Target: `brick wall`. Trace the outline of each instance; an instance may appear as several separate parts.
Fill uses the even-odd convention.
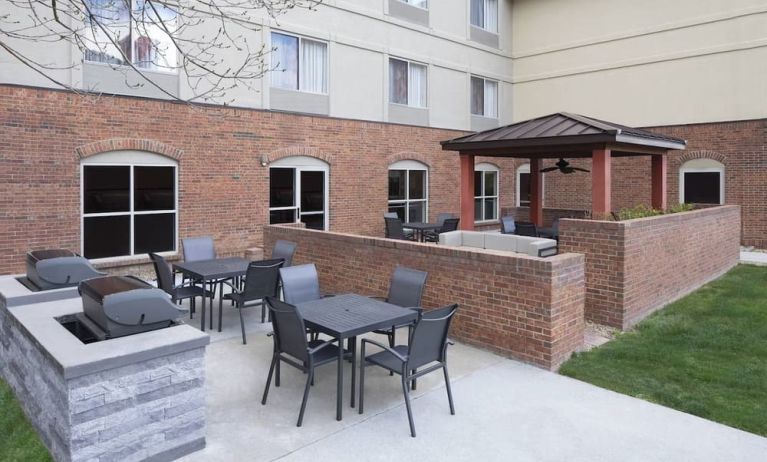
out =
[[[737,264],[739,257],[740,227],[740,208],[736,206],[722,206],[682,213],[617,222],[564,219],[560,224],[559,251],[581,253],[586,256],[586,319],[626,330],[652,312],[698,288],[705,283],[723,274]]]
[[[424,306],[430,308],[456,303],[461,305],[450,336],[462,341],[550,369],[556,369],[583,341],[583,313],[584,289],[583,256],[570,254],[543,259],[507,253],[454,248],[355,235],[323,232],[277,226],[265,226],[264,242],[267,255],[277,239],[286,239],[298,243],[294,264],[313,262],[317,265],[322,291],[330,293],[357,293],[386,296],[392,269],[398,264],[429,272],[423,302]]]

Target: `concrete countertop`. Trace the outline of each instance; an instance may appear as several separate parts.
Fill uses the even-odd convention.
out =
[[[71,298],[79,298],[77,286],[34,292],[17,280],[18,277],[22,277],[25,275],[10,275],[6,276],[0,276],[0,297],[5,298],[7,307],[11,307],[34,303],[38,303]]]
[[[65,379],[69,379],[127,365],[208,345],[210,341],[209,335],[192,326],[184,324],[148,332],[88,344],[84,344],[59,323],[55,318],[82,312],[82,300],[78,297],[67,299],[6,308],[9,314],[15,318],[27,332],[40,346],[41,350],[59,366]]]

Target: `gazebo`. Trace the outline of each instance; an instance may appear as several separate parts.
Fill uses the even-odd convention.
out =
[[[611,213],[611,159],[615,157],[636,156],[651,156],[652,207],[665,210],[667,202],[667,151],[685,149],[687,141],[571,113],[557,113],[441,142],[443,150],[458,151],[460,156],[460,201],[461,229],[468,230],[474,229],[474,156],[529,158],[531,175],[530,220],[540,227],[543,220],[543,187],[541,167],[543,159],[576,158],[592,158],[592,203],[591,212],[595,217]]]

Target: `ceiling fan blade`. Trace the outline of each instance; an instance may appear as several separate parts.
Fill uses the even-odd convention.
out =
[[[554,166],[556,167],[550,167],[539,170],[543,173],[559,170],[559,167],[558,167]]]
[[[570,167],[574,170],[580,171],[583,172],[590,172],[590,170],[576,167]]]

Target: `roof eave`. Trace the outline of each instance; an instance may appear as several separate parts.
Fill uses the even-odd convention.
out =
[[[687,142],[684,140],[666,139],[641,137],[623,133],[619,133],[615,138],[615,142],[641,146],[654,147],[672,150],[685,150]]]

